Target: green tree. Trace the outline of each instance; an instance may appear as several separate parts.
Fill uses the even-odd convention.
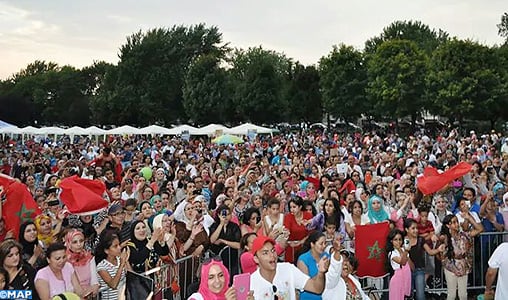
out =
[[[424,52],[420,50],[414,42],[406,40],[391,40],[385,42],[378,47],[376,51],[370,58],[368,62],[368,74],[369,82],[367,92],[374,104],[374,109],[385,116],[400,118],[410,116],[414,124],[417,118],[424,108],[425,104],[425,79],[427,74],[426,59]]]
[[[440,44],[448,40],[448,33],[441,30],[433,30],[427,25],[419,21],[395,21],[383,29],[383,31],[380,35],[367,40],[365,44],[365,52],[370,53],[374,53],[380,45],[387,41],[394,40],[409,40],[415,42],[418,48],[425,51],[426,53],[430,53]]]
[[[438,47],[433,54],[427,81],[429,94],[434,103],[434,113],[448,117],[450,121],[469,119],[484,120],[490,120],[492,125],[500,116],[500,112],[506,107],[500,99],[504,93],[504,88],[501,75],[498,68],[499,60],[495,50],[471,41],[454,39]]]
[[[322,120],[323,111],[322,100],[319,83],[320,78],[318,70],[313,66],[304,66],[297,62],[292,68],[289,75],[290,76],[285,97],[288,104],[288,109],[287,120],[293,122],[299,122],[303,121],[308,122],[318,122]]]
[[[102,89],[100,98],[106,98],[98,102],[107,102],[111,103],[113,115],[109,119],[118,124],[146,125],[153,123],[169,124],[173,122],[186,121],[182,102],[183,98],[182,88],[184,83],[184,77],[191,63],[201,55],[214,54],[219,57],[227,51],[226,45],[220,45],[223,37],[216,27],[207,27],[202,24],[192,26],[175,26],[170,29],[160,28],[150,30],[145,33],[139,31],[127,38],[127,42],[120,49],[120,61],[115,72],[116,81],[112,90]]]
[[[498,30],[498,34],[505,39],[505,44],[508,44],[508,13],[505,12],[502,16],[501,18],[501,22],[497,25]]]
[[[321,58],[319,63],[320,71],[320,84],[323,96],[323,102],[325,110],[334,116],[349,121],[353,121],[367,111],[368,107],[366,99],[367,75],[363,54],[352,47],[341,44],[339,47],[335,46],[329,55]]]
[[[220,67],[221,59],[213,54],[203,55],[196,59],[190,66],[185,78],[185,83],[183,89],[183,105],[188,116],[197,124],[222,123],[229,120],[231,108],[231,102],[229,98],[229,93],[227,93],[227,74],[226,70]]]
[[[270,123],[284,120],[287,113],[288,106],[283,91],[287,86],[287,82],[292,61],[282,54],[256,47],[245,50],[237,50],[232,60],[232,68],[230,71],[230,76],[233,89],[233,105],[235,106],[238,119],[259,123]]]

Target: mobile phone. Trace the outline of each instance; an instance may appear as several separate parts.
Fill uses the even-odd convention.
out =
[[[248,296],[250,289],[250,275],[249,273],[245,273],[243,274],[239,274],[234,276],[233,279],[233,286],[235,287],[237,300],[246,300]]]
[[[407,250],[411,249],[410,248],[410,240],[406,238],[405,240],[404,238],[404,248]]]
[[[225,209],[224,208],[221,212],[221,216],[226,217],[228,213],[229,212]]]

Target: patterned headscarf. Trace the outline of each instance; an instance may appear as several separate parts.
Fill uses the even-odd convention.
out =
[[[87,264],[93,257],[91,253],[87,251],[83,250],[79,252],[72,252],[71,247],[72,241],[75,236],[79,236],[79,235],[83,237],[83,241],[85,239],[84,235],[80,230],[74,229],[72,230],[66,234],[65,239],[66,252],[68,260],[73,266],[83,266]]]

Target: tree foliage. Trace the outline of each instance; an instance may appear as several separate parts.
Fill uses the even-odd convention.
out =
[[[321,58],[319,65],[320,67],[320,84],[323,96],[323,102],[325,110],[334,116],[346,120],[350,121],[361,116],[362,114],[367,112],[368,108],[366,97],[367,72],[362,53],[350,46],[342,45],[338,47],[334,47],[332,51],[328,56]]]
[[[439,29],[437,31],[432,29],[427,25],[419,21],[396,21],[384,28],[381,34],[366,41],[365,46],[365,52],[370,53],[374,53],[380,45],[387,41],[394,40],[409,40],[414,42],[419,49],[423,50],[427,53],[431,53],[438,45],[448,40],[448,33]]]
[[[231,77],[231,83],[233,87],[233,104],[236,109],[236,113],[239,119],[247,120],[257,123],[273,122],[275,120],[284,120],[286,115],[288,106],[283,96],[283,92],[285,85],[291,66],[291,60],[282,54],[256,47],[245,50],[237,50],[234,55],[232,62]]]
[[[18,125],[119,125],[128,124],[138,126],[157,124],[168,126],[177,123],[225,123],[232,125],[248,121],[257,123],[314,122],[322,120],[324,113],[353,122],[359,117],[363,116],[393,120],[410,117],[414,120],[424,111],[448,118],[452,121],[465,119],[488,120],[492,123],[508,119],[508,111],[504,109],[508,104],[508,45],[487,47],[474,42],[448,38],[448,33],[417,21],[399,21],[389,24],[380,34],[366,41],[363,52],[341,43],[320,59],[318,67],[300,64],[280,53],[259,47],[231,50],[222,40],[222,35],[217,27],[200,24],[192,26],[177,26],[140,31],[129,36],[119,50],[119,63],[114,64],[98,61],[81,69],[40,60],[34,62],[0,83],[0,119]],[[508,40],[508,13],[504,13],[498,26],[499,35]]]
[[[188,116],[197,124],[207,124],[217,122],[223,123],[229,121],[231,114],[231,102],[227,88],[227,74],[226,70],[220,67],[220,58],[213,54],[207,54],[199,57],[192,63],[185,77],[185,83],[183,87],[183,105]]]
[[[184,77],[191,63],[201,55],[213,54],[220,57],[227,50],[222,44],[222,36],[217,27],[207,27],[203,24],[192,26],[175,26],[170,29],[160,28],[150,30],[145,33],[140,31],[127,38],[127,42],[120,49],[120,61],[115,72],[116,81],[113,86],[108,86],[101,97],[112,104],[113,119],[122,124],[145,125],[152,123],[168,124],[178,121],[188,121],[182,104],[183,98],[182,88],[184,83]]]
[[[425,96],[426,59],[424,53],[417,47],[416,43],[406,40],[391,40],[385,42],[379,46],[371,57],[368,62],[368,72],[369,80],[367,92],[373,103],[376,111],[387,113],[397,118],[402,118],[407,116],[411,116],[413,120],[422,112]]]
[[[428,77],[428,90],[434,103],[434,112],[447,117],[451,120],[475,119],[484,120],[490,120],[494,122],[503,106],[500,100],[504,92],[503,84],[497,67],[498,61],[495,50],[471,41],[454,39],[440,46],[433,54]]]
[[[505,12],[502,16],[501,18],[501,22],[497,25],[499,37],[500,36],[504,38],[505,38],[505,44],[508,44],[508,13]]]
[[[303,121],[308,122],[317,122],[321,121],[323,113],[322,100],[319,83],[320,77],[318,70],[313,66],[305,66],[299,63],[295,63],[290,71],[285,97],[288,105],[288,113],[285,119],[292,122],[299,122]]]

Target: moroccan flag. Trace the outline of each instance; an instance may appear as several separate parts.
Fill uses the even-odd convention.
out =
[[[425,168],[423,176],[419,177],[417,181],[417,187],[424,195],[428,195],[434,193],[438,191],[454,180],[466,174],[471,171],[472,166],[465,162],[461,162],[448,170],[440,174],[434,167],[429,166]]]
[[[2,198],[6,197],[2,204],[2,216],[5,222],[7,231],[13,230],[15,239],[17,239],[19,230],[21,224],[27,221],[32,220],[38,215],[42,213],[26,185],[6,175],[0,174],[0,194]]]
[[[383,222],[378,224],[366,225],[357,225],[355,233],[355,254],[359,261],[359,266],[357,272],[358,277],[362,278],[365,277],[382,277],[386,275],[385,264],[386,256],[385,249],[386,241],[389,231],[389,222]]]
[[[70,213],[75,214],[88,214],[97,212],[108,206],[108,202],[103,197],[106,190],[106,186],[102,181],[86,179],[81,178],[75,175],[76,176],[69,177],[62,180],[59,185],[61,189],[60,198]]]

